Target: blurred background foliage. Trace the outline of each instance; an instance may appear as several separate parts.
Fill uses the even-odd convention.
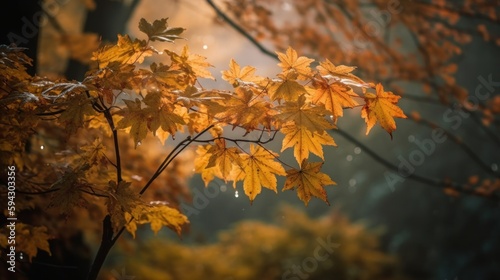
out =
[[[380,246],[380,235],[384,233],[382,228],[368,230],[362,222],[353,223],[337,211],[325,216],[314,219],[309,218],[301,209],[284,204],[274,215],[275,222],[271,224],[253,220],[242,221],[219,233],[216,241],[208,243],[193,243],[177,242],[173,239],[164,239],[152,238],[133,240],[124,240],[114,252],[106,273],[111,279],[122,266],[128,275],[133,275],[140,279],[162,280],[177,279],[239,279],[243,280],[262,279],[376,279],[404,279],[396,258],[384,252]]]

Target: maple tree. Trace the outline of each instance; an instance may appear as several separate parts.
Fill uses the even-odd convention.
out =
[[[281,72],[273,78],[255,76],[255,68],[248,66],[241,67],[234,59],[229,62],[229,70],[222,71],[222,78],[233,86],[233,90],[205,89],[200,79],[214,79],[208,69],[211,65],[204,57],[190,52],[186,45],[179,54],[169,49],[156,50],[154,43],[178,40],[184,29],[168,27],[166,18],[151,23],[142,18],[138,27],[148,39],[135,39],[120,34],[116,43],[102,46],[91,55],[92,67],[81,81],[61,79],[53,80],[28,74],[25,67],[31,62],[20,47],[1,45],[1,91],[0,102],[5,112],[0,125],[2,129],[2,165],[17,167],[18,193],[24,194],[15,201],[17,211],[48,207],[65,217],[72,216],[74,207],[97,207],[102,223],[102,240],[87,279],[95,279],[109,251],[125,230],[135,235],[138,225],[149,224],[155,233],[165,226],[179,233],[189,221],[171,197],[172,203],[148,197],[145,193],[165,170],[171,167],[187,148],[196,145],[195,171],[201,174],[206,185],[216,177],[231,183],[235,189],[240,181],[251,203],[264,188],[277,192],[279,175],[287,179],[282,190],[297,190],[298,197],[307,205],[313,196],[328,203],[325,187],[336,183],[320,169],[324,162],[323,145],[336,145],[329,132],[336,127],[336,122],[346,108],[358,108],[367,124],[367,134],[376,122],[391,135],[395,128],[394,117],[407,118],[396,104],[399,98],[379,84],[368,83],[353,74],[355,67],[334,64],[327,59],[314,69],[310,64],[315,60],[302,56],[290,47],[283,53],[277,52]],[[129,141],[139,153],[154,139],[162,145],[170,139],[182,138],[162,160],[153,174],[144,183],[137,169],[127,163],[123,153]],[[18,248],[32,259],[40,249],[50,253],[47,241],[53,233],[50,227],[18,223]],[[49,132],[58,130],[68,147],[54,158],[30,152],[26,145],[38,134],[50,139]],[[265,145],[283,135],[282,152],[292,147],[296,164],[284,162],[278,154]],[[162,57],[162,62],[146,65],[145,58],[154,56]],[[7,232],[1,232],[1,246],[7,247]],[[49,203],[38,197],[50,193]],[[318,156],[320,160],[311,158],[310,153]],[[250,143],[248,148],[243,148],[242,143]]]

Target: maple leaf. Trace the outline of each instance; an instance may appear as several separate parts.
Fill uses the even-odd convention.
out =
[[[285,136],[282,143],[282,147],[281,152],[288,148],[293,147],[294,149],[294,156],[299,164],[305,159],[309,158],[309,152],[311,152],[323,159],[323,145],[327,145],[336,146],[336,145],[332,137],[325,131],[319,132],[315,131],[313,132],[306,128],[302,126],[290,125],[285,125],[280,130]]]
[[[380,83],[376,85],[376,95],[372,93],[366,93],[364,97],[366,102],[361,112],[362,119],[363,117],[367,125],[367,129],[366,133],[367,135],[378,120],[383,129],[385,129],[390,135],[392,140],[392,133],[396,128],[394,117],[407,118],[407,117],[403,112],[396,104],[401,97],[393,94],[392,92],[385,92],[382,85]]]
[[[300,170],[295,169],[287,170],[286,181],[283,190],[293,190],[296,186],[298,196],[305,204],[307,206],[312,195],[324,201],[329,205],[326,191],[323,186],[330,185],[337,185],[327,174],[320,172],[320,170],[324,162],[313,162],[311,163],[304,159],[301,164]]]
[[[84,153],[84,155],[82,155],[82,158],[85,158],[85,161],[92,166],[96,166],[100,164],[104,164],[108,162],[107,161],[105,153],[106,147],[99,138],[96,138],[93,143],[83,146],[80,148]]]
[[[325,119],[325,115],[329,113],[323,106],[315,106],[309,103],[306,103],[306,99],[304,95],[301,95],[296,102],[292,101],[285,102],[285,104],[277,108],[281,111],[275,116],[284,123],[291,121],[293,121],[297,126],[301,126],[305,127],[311,131],[316,131],[320,132],[328,129],[332,129],[334,126],[329,122]]]
[[[224,105],[226,106],[226,110],[216,115],[216,118],[225,123],[233,124],[233,127],[239,126],[245,128],[247,132],[255,129],[261,124],[266,127],[270,127],[269,120],[270,122],[269,116],[270,104],[257,96],[254,93],[251,89],[247,88],[237,87],[234,93],[229,99],[224,101]]]
[[[182,116],[179,115],[174,105],[172,105],[169,101],[162,97],[163,96],[161,92],[150,92],[144,99],[144,103],[149,106],[145,110],[148,116],[147,123],[148,121],[148,129],[152,131],[155,137],[157,129],[161,127],[162,130],[168,132],[169,132],[173,137],[178,130],[178,126],[186,124]]]
[[[44,226],[32,226],[27,224],[21,223],[16,223],[16,250],[21,251],[27,254],[31,263],[32,258],[36,256],[38,252],[38,250],[42,250],[46,252],[51,255],[50,247],[48,241],[50,237],[47,233],[47,228]]]
[[[173,42],[177,39],[183,39],[179,35],[186,29],[178,27],[172,28],[168,27],[167,22],[168,18],[163,18],[159,20],[155,20],[152,24],[147,21],[142,17],[139,22],[139,30],[146,34],[151,41]]]
[[[208,164],[212,155],[213,154],[208,152],[212,146],[210,145],[206,145],[204,146],[198,146],[196,152],[197,156],[194,161],[195,167],[195,172],[200,173],[201,177],[205,184],[205,188],[213,180],[218,172],[217,166],[207,167]]]
[[[282,68],[284,74],[293,71],[299,74],[297,78],[301,80],[309,78],[312,76],[312,71],[309,65],[315,60],[311,59],[304,56],[299,57],[296,51],[292,47],[288,47],[285,54],[284,53],[276,52],[280,61],[277,65]]]
[[[347,107],[352,108],[359,104],[352,98],[358,96],[350,87],[339,82],[336,82],[329,84],[326,80],[322,79],[314,82],[315,87],[308,92],[312,92],[312,96],[311,101],[315,104],[323,104],[327,110],[331,112],[335,123],[339,117],[343,116],[343,108]]]
[[[67,99],[68,105],[66,109],[59,115],[58,121],[65,126],[66,131],[70,134],[76,132],[79,128],[83,126],[84,122],[88,116],[93,116],[98,113],[92,108],[91,102],[89,98],[83,94],[77,94],[70,97]]]
[[[103,68],[107,67],[110,63],[116,63],[120,65],[125,64],[129,64],[142,63],[145,57],[153,55],[153,49],[149,48],[144,40],[140,40],[136,39],[133,42],[128,35],[122,36],[118,34],[118,40],[116,44],[112,45],[107,45],[97,51],[93,53],[91,60],[98,62],[99,68]]]
[[[229,65],[229,70],[221,71],[223,79],[231,84],[236,87],[241,83],[239,82],[246,83],[254,83],[258,82],[263,79],[254,75],[256,68],[249,66],[244,66],[242,69],[240,66],[234,59],[231,59]]]
[[[214,66],[207,62],[205,57],[195,54],[189,54],[189,49],[186,44],[183,49],[180,56],[176,53],[168,50],[164,50],[170,57],[172,61],[172,68],[178,67],[187,71],[194,73],[197,77],[206,78],[214,80],[215,79],[206,68]]]
[[[355,75],[351,73],[356,67],[341,65],[335,66],[330,60],[326,59],[324,62],[320,62],[320,65],[316,66],[322,76],[325,78],[333,78],[338,81],[347,85],[354,85],[360,87],[368,87],[371,85],[366,83],[361,79]]]
[[[267,150],[260,146],[251,145],[249,154],[242,154],[241,157],[243,163],[241,168],[237,168],[234,173],[234,177],[235,181],[244,180],[243,185],[245,193],[249,198],[252,203],[263,187],[270,189],[276,192],[277,182],[276,174],[283,176],[286,174],[284,169],[280,163],[276,161],[278,154]]]
[[[215,145],[211,146],[207,152],[211,154],[211,155],[205,168],[217,167],[218,173],[218,177],[225,180],[227,183],[227,180],[231,180],[231,172],[235,165],[242,166],[242,160],[239,153],[239,149],[235,147],[227,147],[225,139],[216,139],[214,142]]]
[[[174,231],[179,235],[181,234],[182,226],[185,224],[189,223],[187,217],[181,213],[176,209],[165,205],[153,205],[149,204],[138,207],[134,212],[140,211],[140,216],[129,223],[145,224],[149,223],[153,232],[154,232],[156,235],[163,226],[167,227]]]
[[[114,232],[118,232],[121,228],[129,222],[128,216],[124,215],[127,213],[131,214],[135,214],[134,210],[138,207],[143,204],[138,195],[130,189],[131,182],[122,181],[117,184],[115,181],[110,181],[108,184],[108,188],[109,198],[106,203],[107,203],[107,210],[111,217],[111,223],[113,227]],[[137,215],[132,217],[137,218]]]
[[[298,99],[302,95],[306,95],[307,93],[305,87],[296,81],[297,73],[291,72],[285,75],[281,74],[277,75],[281,80],[276,81],[272,81],[268,90],[270,96],[273,101],[276,100],[294,101]]]
[[[147,120],[149,115],[147,111],[141,108],[141,102],[137,97],[134,101],[125,99],[124,101],[127,107],[124,111],[124,117],[117,124],[117,129],[121,129],[131,127],[130,132],[131,137],[133,137],[136,148],[138,143],[146,137],[148,131],[148,127]]]
[[[59,189],[52,195],[49,207],[57,206],[60,210],[63,215],[67,216],[75,206],[85,207],[88,203],[82,195],[81,188],[89,184],[84,181],[85,173],[90,167],[89,163],[85,163],[75,168],[68,168],[64,173],[61,178],[51,185],[51,189]]]

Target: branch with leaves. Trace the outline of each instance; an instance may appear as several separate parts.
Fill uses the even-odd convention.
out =
[[[179,234],[188,221],[187,217],[166,201],[147,201],[143,197],[153,184],[189,146],[196,146],[195,172],[200,173],[206,185],[216,178],[232,182],[236,189],[240,183],[251,204],[264,188],[277,192],[279,175],[285,177],[284,190],[296,190],[299,198],[307,205],[314,196],[329,204],[325,187],[336,183],[320,170],[325,162],[323,146],[337,146],[327,131],[334,129],[345,108],[358,108],[367,125],[367,135],[377,123],[391,135],[396,128],[395,118],[407,118],[397,104],[400,97],[388,91],[380,84],[368,83],[353,74],[355,67],[335,64],[327,59],[312,68],[313,59],[300,55],[292,48],[276,53],[281,71],[274,77],[258,77],[253,66],[241,66],[234,60],[230,61],[228,70],[222,71],[222,78],[234,87],[228,91],[199,87],[201,78],[214,79],[208,69],[211,65],[202,56],[190,53],[186,45],[180,54],[169,50],[159,51],[152,45],[156,42],[172,42],[179,39],[184,29],[168,27],[166,18],[151,23],[142,18],[138,27],[148,39],[133,39],[126,35],[118,35],[118,43],[103,46],[92,54],[93,67],[81,82],[62,80],[55,81],[26,74],[24,66],[29,61],[18,48],[2,46],[0,100],[7,118],[2,122],[2,142],[0,146],[4,165],[15,166],[27,173],[40,173],[40,168],[58,167],[44,177],[27,176],[42,184],[49,183],[50,188],[21,189],[20,194],[37,197],[51,195],[48,206],[68,218],[76,208],[97,205],[103,210],[101,243],[87,279],[96,279],[107,255],[122,233],[127,230],[135,237],[138,225],[149,224],[156,234],[162,227],[167,227]],[[152,137],[163,144],[170,138],[174,139],[177,134],[184,134],[184,138],[170,151],[147,181],[141,187],[131,180],[139,175],[130,175],[127,142],[131,142],[137,151]],[[64,141],[71,141],[79,145],[78,152],[59,152],[60,158],[31,157],[20,143],[27,143],[37,131],[42,131],[47,123],[65,131]],[[282,135],[281,152],[292,149],[296,164],[283,161],[278,153],[266,146]],[[145,66],[145,57],[155,57],[161,60]],[[78,138],[85,134],[94,138],[90,142]],[[36,249],[28,252],[30,258],[36,256]],[[48,251],[46,243],[37,248]]]

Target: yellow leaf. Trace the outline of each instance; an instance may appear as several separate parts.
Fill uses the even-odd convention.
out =
[[[284,74],[289,73],[287,72],[293,71],[299,74],[297,78],[301,80],[309,78],[312,76],[312,71],[309,65],[315,60],[311,59],[304,56],[299,57],[296,51],[289,46],[285,54],[284,53],[276,52],[280,61],[277,65],[282,68]]]
[[[38,252],[38,250],[42,250],[46,252],[51,256],[51,253],[48,240],[51,239],[47,233],[47,228],[44,226],[33,226],[22,223],[16,223],[16,250],[21,251],[27,254],[31,263],[32,258],[36,256]]]
[[[231,59],[229,65],[229,70],[221,71],[223,79],[228,82],[234,86],[238,86],[240,82],[254,83],[259,81],[263,79],[254,75],[256,68],[249,66],[244,66],[242,69],[240,66],[234,59]]]
[[[129,223],[144,224],[149,223],[153,232],[156,234],[160,231],[163,226],[167,227],[174,231],[179,235],[181,234],[182,226],[185,224],[189,223],[187,217],[181,213],[176,209],[168,206],[159,204],[161,205],[144,205],[138,208],[141,213],[140,216],[131,222]],[[127,225],[131,230],[134,229],[135,225]]]
[[[208,78],[214,80],[214,78],[211,74],[206,68],[213,66],[210,63],[206,62],[206,58],[202,56],[195,54],[189,54],[189,50],[187,46],[184,46],[181,55],[180,55],[168,50],[164,51],[171,57],[172,61],[172,68],[175,70],[176,67],[194,73],[198,77],[204,78]]]
[[[135,147],[142,140],[146,137],[148,130],[148,112],[141,108],[141,101],[136,97],[135,101],[129,100],[124,100],[127,107],[124,111],[124,117],[117,124],[117,129],[121,129],[131,127],[130,132],[130,136],[134,139]]]
[[[286,174],[284,169],[280,163],[275,160],[279,156],[275,153],[267,150],[260,146],[250,145],[250,154],[242,154],[241,157],[243,161],[243,165],[241,169],[237,170],[234,177],[235,181],[244,179],[243,186],[245,193],[249,198],[252,203],[263,187],[270,189],[276,192],[277,182],[276,174],[283,176]]]
[[[283,106],[279,106],[278,109],[282,111],[276,116],[276,117],[284,123],[286,123],[290,121],[294,122],[296,126],[301,126],[305,127],[311,131],[321,132],[327,129],[331,129],[334,127],[331,123],[327,121],[325,117],[329,112],[322,106],[315,106],[309,103],[306,103],[305,96],[301,95],[296,102],[292,101],[286,102]]]
[[[301,169],[299,170],[295,169],[287,170],[286,181],[283,190],[293,190],[296,186],[299,199],[303,201],[307,207],[312,195],[324,201],[329,205],[326,191],[323,186],[330,185],[337,185],[327,174],[320,172],[323,162],[309,163],[305,158],[301,164]]]
[[[393,94],[392,92],[385,92],[382,85],[380,83],[376,85],[376,95],[372,93],[366,93],[364,98],[366,103],[362,109],[361,116],[364,118],[367,125],[367,129],[366,134],[368,134],[371,129],[375,124],[378,121],[382,127],[384,129],[389,133],[392,140],[392,133],[396,128],[394,117],[407,118],[407,117],[403,112],[396,104],[401,97]]]
[[[118,42],[114,45],[108,45],[104,47],[93,53],[93,56],[91,60],[98,62],[100,68],[106,67],[111,63],[125,64],[129,64],[142,63],[145,57],[153,55],[153,50],[147,46],[145,41],[136,39],[133,42],[128,35],[122,36],[118,34]]]
[[[143,203],[140,199],[138,194],[134,192],[130,188],[131,183],[129,182],[122,181],[117,184],[113,181],[110,181],[108,187],[109,198],[106,203],[108,211],[111,217],[111,222],[113,226],[114,232],[118,232],[121,228],[127,224],[126,213],[132,214],[134,218],[138,218],[134,215],[134,210]]]
[[[197,155],[194,161],[195,167],[195,172],[200,173],[206,187],[213,180],[218,172],[217,166],[207,167],[207,166],[212,155],[212,153],[208,151],[213,147],[210,145],[206,145],[204,146],[198,146],[196,152]]]
[[[320,64],[317,68],[323,77],[331,77],[338,81],[347,85],[352,85],[365,87],[369,85],[358,77],[351,73],[356,67],[347,66],[343,65],[335,66],[330,60],[326,59],[324,62],[320,62]]]
[[[335,82],[330,84],[323,79],[314,83],[315,87],[312,91],[312,99],[311,101],[315,104],[323,104],[327,110],[331,112],[334,120],[336,123],[337,118],[343,116],[343,108],[347,107],[352,108],[359,104],[352,98],[358,96],[350,87],[343,84],[339,82]]]
[[[286,125],[279,130],[285,135],[284,139],[283,139],[281,152],[288,148],[293,147],[294,149],[294,156],[299,164],[305,159],[309,158],[309,152],[311,152],[323,159],[323,145],[327,145],[336,146],[336,145],[332,137],[325,131],[321,132],[312,132],[308,129],[302,126],[290,125]]]
[[[233,127],[239,126],[245,128],[247,132],[256,129],[260,124],[267,128],[270,127],[269,110],[270,112],[270,103],[255,95],[253,91],[247,88],[238,87],[233,95],[228,100],[224,100],[224,105],[226,106],[226,110],[216,115],[216,118],[222,122],[228,123],[233,125]]]
[[[273,81],[270,86],[268,90],[270,96],[272,100],[278,100],[293,101],[297,100],[299,96],[308,94],[305,87],[297,82],[296,79],[297,74],[291,73],[287,75],[277,75],[283,80],[277,81]]]
[[[235,165],[240,166],[242,165],[242,160],[239,154],[239,149],[235,147],[226,147],[226,143],[224,139],[216,139],[214,142],[215,145],[211,146],[210,150],[208,151],[211,155],[205,168],[216,167],[218,171],[217,176],[226,181],[231,179],[231,172],[235,166]]]
[[[89,98],[83,94],[78,94],[69,97],[68,101],[68,105],[66,109],[60,114],[58,121],[63,124],[66,130],[69,134],[76,132],[78,128],[83,127],[84,122],[87,117],[96,115],[97,113],[92,107],[91,103]]]

